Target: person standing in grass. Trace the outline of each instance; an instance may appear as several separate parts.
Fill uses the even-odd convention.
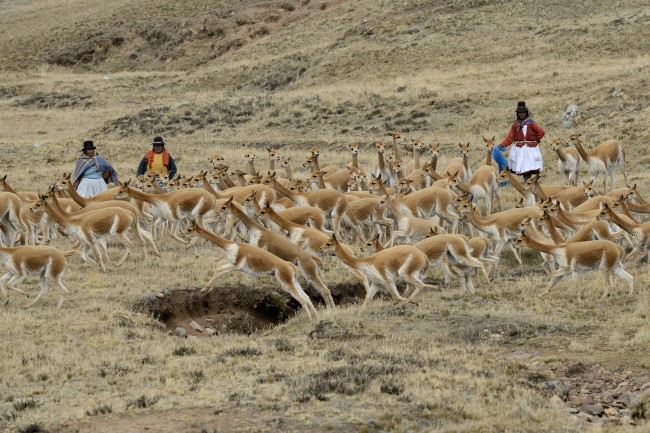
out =
[[[116,172],[106,159],[96,154],[96,147],[92,141],[88,140],[83,142],[83,147],[77,159],[75,168],[72,178],[73,186],[81,196],[88,198],[106,190],[108,181],[117,184],[118,178]]]
[[[510,129],[507,135],[498,148],[498,153],[504,152],[506,147],[513,145],[510,149],[507,166],[510,171],[516,174],[523,176],[524,180],[528,180],[533,174],[539,174],[543,169],[543,161],[541,153],[538,146],[545,133],[543,129],[529,117],[529,111],[524,101],[519,101],[516,110],[517,117]],[[498,164],[499,159],[495,158]]]
[[[177,169],[174,160],[165,148],[165,144],[161,136],[156,136],[153,141],[151,150],[145,154],[138,167],[137,172],[138,176],[143,175],[145,172],[150,171],[162,176],[167,174],[169,179],[173,178],[176,174]]]

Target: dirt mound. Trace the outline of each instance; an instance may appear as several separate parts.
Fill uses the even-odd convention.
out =
[[[134,310],[151,315],[162,322],[168,332],[174,332],[185,335],[209,336],[221,333],[230,333],[251,334],[282,323],[301,310],[299,303],[286,293],[272,290],[237,286],[218,287],[207,293],[197,288],[178,289],[165,294],[160,293],[147,296],[134,306]],[[355,285],[342,284],[330,287],[336,305],[346,305],[359,302],[364,298],[365,293],[361,284]],[[315,305],[324,305],[319,295],[315,292],[306,290]]]

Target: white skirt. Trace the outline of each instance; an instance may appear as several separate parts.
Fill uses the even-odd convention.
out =
[[[106,183],[103,178],[95,179],[82,178],[78,187],[77,192],[83,197],[88,198],[108,189]]]
[[[520,175],[528,172],[537,170],[542,171],[543,169],[543,162],[541,153],[539,147],[530,147],[526,146],[518,147],[514,144],[510,146],[508,165],[508,168],[515,173]]]

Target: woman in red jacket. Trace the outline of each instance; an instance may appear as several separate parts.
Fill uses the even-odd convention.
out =
[[[512,172],[523,176],[525,181],[534,174],[539,174],[543,168],[543,162],[541,153],[538,146],[540,141],[545,134],[544,130],[529,117],[529,111],[526,106],[524,101],[519,101],[516,110],[517,118],[511,127],[506,137],[501,143],[501,150],[505,150],[505,147],[512,145],[509,153],[508,168]]]

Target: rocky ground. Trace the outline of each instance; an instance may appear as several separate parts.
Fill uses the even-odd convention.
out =
[[[550,393],[551,403],[559,407],[565,406],[568,412],[582,422],[622,425],[635,425],[638,418],[647,416],[643,411],[648,411],[648,399],[650,388],[650,375],[646,370],[624,365],[621,359],[621,364],[591,364],[578,361],[546,363],[539,361],[540,353],[536,352],[515,351],[510,354],[510,359],[520,359],[529,369],[527,379],[541,390]]]

